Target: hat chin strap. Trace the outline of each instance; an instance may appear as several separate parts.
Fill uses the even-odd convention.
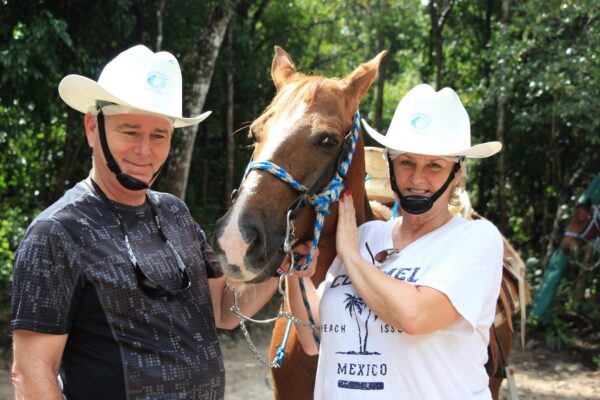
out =
[[[392,161],[388,154],[388,164],[389,168],[391,185],[392,189],[396,194],[400,200],[400,205],[404,211],[408,212],[409,214],[418,215],[422,214],[428,211],[432,208],[434,203],[446,190],[454,178],[456,174],[460,169],[460,162],[455,163],[449,176],[441,188],[430,197],[417,195],[403,196],[397,186]]]
[[[109,170],[115,174],[118,181],[121,185],[127,189],[135,191],[144,190],[149,188],[148,184],[130,175],[123,173],[113,156],[109,148],[107,141],[104,122],[104,116],[101,110],[99,111],[97,117],[100,140],[102,148]],[[151,183],[161,171],[164,164],[152,175]]]

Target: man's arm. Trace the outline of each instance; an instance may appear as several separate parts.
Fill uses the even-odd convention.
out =
[[[62,356],[68,335],[64,334],[59,335],[40,333],[24,330],[14,330],[13,335],[13,349],[14,359],[12,373],[12,380],[17,400],[41,399],[54,400],[62,400],[63,396],[57,380]]]
[[[233,329],[238,326],[239,320],[237,316],[229,310],[234,303],[232,291],[226,288],[226,282],[224,277],[208,279],[211,293],[212,304],[217,328],[226,329]],[[236,287],[238,299],[238,305],[242,313],[247,316],[252,316],[257,312],[271,299],[277,288],[278,284],[278,278],[270,278],[266,281],[258,284],[246,284]]]

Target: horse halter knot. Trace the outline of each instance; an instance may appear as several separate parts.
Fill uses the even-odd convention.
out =
[[[317,248],[325,217],[329,214],[329,207],[339,199],[344,187],[342,182],[345,178],[353,157],[359,133],[360,117],[358,110],[353,119],[353,128],[347,135],[336,155],[321,172],[319,176],[309,188],[297,181],[284,169],[269,161],[253,161],[248,164],[244,177],[252,170],[265,170],[286,183],[301,194],[289,205],[287,216],[286,239],[293,235],[293,220],[297,217],[304,207],[311,205],[316,211],[316,217],[311,248],[304,262],[300,265],[294,262],[292,267],[298,270],[306,270],[310,264]],[[321,192],[317,192],[335,170],[335,174]],[[285,253],[291,253],[291,243],[284,243],[284,249]]]

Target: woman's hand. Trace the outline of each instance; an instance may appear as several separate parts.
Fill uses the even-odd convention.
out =
[[[336,236],[336,247],[338,256],[340,257],[342,261],[346,261],[359,253],[359,249],[358,230],[356,221],[355,210],[353,204],[352,194],[350,190],[347,190],[340,200],[338,208],[338,218]]]
[[[307,241],[307,242],[298,244],[293,247],[292,250],[294,254],[295,262],[298,266],[299,265],[303,264],[309,252],[312,245],[312,241]],[[315,273],[316,269],[317,261],[319,254],[319,249],[317,248],[314,254],[310,264],[307,269],[302,271],[294,269],[293,274],[301,278],[310,278]],[[290,268],[290,256],[291,255],[287,254],[284,259],[280,267],[280,271],[287,272]]]

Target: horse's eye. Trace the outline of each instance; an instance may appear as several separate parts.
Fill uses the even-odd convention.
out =
[[[319,145],[325,149],[329,150],[335,147],[339,144],[339,141],[335,136],[331,135],[326,135],[320,139],[319,144]]]

